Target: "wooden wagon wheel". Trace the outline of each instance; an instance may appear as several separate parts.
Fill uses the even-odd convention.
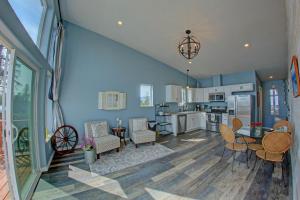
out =
[[[51,139],[52,146],[55,151],[59,154],[63,154],[71,152],[74,150],[78,142],[78,134],[75,128],[69,125],[63,125],[57,129]]]
[[[19,131],[17,142],[18,146],[18,150],[21,152],[23,152],[28,151],[29,147],[29,132],[28,134],[29,129],[26,127],[22,129],[21,129],[20,133]]]

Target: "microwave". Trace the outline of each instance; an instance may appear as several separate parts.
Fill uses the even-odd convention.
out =
[[[225,93],[209,93],[209,101],[212,102],[224,102],[225,100]]]

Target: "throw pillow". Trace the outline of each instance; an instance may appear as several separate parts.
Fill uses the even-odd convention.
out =
[[[134,119],[133,122],[133,130],[136,131],[142,131],[147,130],[147,123],[145,119]]]
[[[92,123],[91,126],[92,132],[92,136],[96,138],[98,137],[102,137],[108,135],[107,127],[107,123],[105,122],[99,122],[95,123]]]

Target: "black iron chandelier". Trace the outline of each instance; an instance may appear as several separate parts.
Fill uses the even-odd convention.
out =
[[[191,31],[190,30],[186,30],[187,37],[184,37],[183,41],[180,42],[178,46],[179,53],[187,59],[190,60],[194,58],[198,54],[201,47],[200,43],[194,36],[190,35],[191,33]]]

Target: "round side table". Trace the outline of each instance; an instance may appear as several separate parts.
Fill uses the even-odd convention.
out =
[[[124,127],[113,127],[112,129],[112,133],[120,138],[120,143],[122,142],[122,138],[125,146],[126,146],[125,136],[126,130],[126,128]]]

